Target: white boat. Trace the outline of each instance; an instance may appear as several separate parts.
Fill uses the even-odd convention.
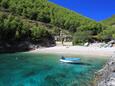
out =
[[[65,57],[62,56],[60,60],[60,62],[69,63],[74,63],[72,64],[81,63],[81,59],[79,58],[73,58],[67,57],[69,58]]]

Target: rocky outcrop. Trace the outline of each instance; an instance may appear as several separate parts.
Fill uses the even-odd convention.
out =
[[[95,86],[115,86],[115,55],[111,57],[107,62],[103,69],[102,69],[96,73],[96,77],[97,85]]]
[[[25,51],[32,50],[36,49],[40,47],[49,47],[57,45],[54,43],[56,42],[52,42],[48,41],[43,43],[32,43],[28,41],[22,41],[20,42],[15,42],[11,43],[5,42],[0,42],[0,53],[8,53],[21,52]]]

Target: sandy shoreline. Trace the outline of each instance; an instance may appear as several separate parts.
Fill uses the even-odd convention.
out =
[[[106,48],[92,47],[77,46],[57,46],[53,47],[45,48],[40,48],[29,52],[38,53],[42,53],[55,54],[68,55],[66,54],[71,55],[81,55],[96,56],[105,56],[109,57],[113,55],[115,52],[115,47],[110,48]]]

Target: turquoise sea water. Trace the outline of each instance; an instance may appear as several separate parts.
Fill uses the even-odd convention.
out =
[[[106,61],[106,59],[92,58],[84,57],[80,57],[85,64],[67,64],[61,63],[59,62],[60,56],[58,55],[43,54],[27,53],[15,53],[13,54],[0,54],[0,86],[92,86],[91,82],[93,78],[95,72],[101,68],[103,68],[102,67]]]

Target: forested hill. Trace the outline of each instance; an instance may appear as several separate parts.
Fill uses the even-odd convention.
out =
[[[21,49],[22,48],[26,49],[31,46],[29,45],[47,46],[51,46],[55,45],[54,35],[59,35],[59,33],[61,30],[65,32],[67,32],[73,36],[73,44],[79,44],[87,42],[92,42],[96,40],[99,40],[100,42],[100,37],[103,41],[103,36],[98,34],[103,33],[103,31],[107,28],[100,23],[95,22],[95,21],[83,16],[79,14],[64,8],[47,1],[48,0],[0,0],[0,43],[0,50],[3,50],[3,48],[9,50],[13,49],[18,50],[17,48]]]
[[[76,29],[78,27],[82,25],[89,24],[87,23],[94,21],[90,19],[82,16],[76,13],[64,8],[58,6],[53,4],[52,3],[47,1],[48,0],[1,0],[1,8],[6,9],[11,13],[16,15],[20,15],[31,20],[40,21],[45,23],[49,23],[55,26],[57,26],[63,29],[66,29],[74,32]]]
[[[65,30],[71,33],[75,32],[77,28],[90,22],[92,22],[92,20],[82,16],[74,12],[68,10],[64,8],[58,6],[51,3],[46,0],[0,0],[0,39],[0,50],[3,50],[4,52],[4,49],[9,50],[19,50],[17,49],[22,50],[21,48],[26,49],[32,45],[32,44],[36,45],[45,46],[50,46],[55,45],[54,37],[53,36],[58,34],[60,30],[61,29]]]
[[[113,16],[109,18],[102,21],[101,22],[108,25],[115,25],[115,15],[113,15]]]
[[[101,38],[105,40],[106,40],[110,39],[108,40],[115,40],[115,15],[113,15],[113,16],[102,21],[100,23],[107,26],[107,28],[101,32],[98,36],[99,36],[101,40]]]

